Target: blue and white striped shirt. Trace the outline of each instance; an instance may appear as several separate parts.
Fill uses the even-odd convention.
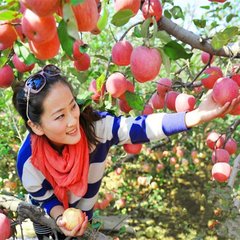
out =
[[[92,149],[90,149],[90,162],[88,178],[88,189],[86,193],[82,198],[74,195],[72,192],[68,192],[69,202],[69,206],[72,207],[79,208],[87,214],[89,221],[92,217],[94,204],[97,200],[98,194],[105,168],[105,161],[108,153],[111,146],[116,145],[122,145],[128,143],[143,143],[160,140],[170,135],[187,130],[185,123],[185,113],[172,113],[168,114],[164,113],[157,113],[135,117],[114,116],[106,112],[100,112],[101,119],[94,123],[96,135],[100,142]],[[32,165],[31,160],[31,154],[30,133],[24,141],[19,151],[17,161],[17,169],[21,182],[28,193],[32,204],[44,208],[47,214],[49,214],[52,208],[57,205],[62,205],[54,194],[52,187],[41,172]]]

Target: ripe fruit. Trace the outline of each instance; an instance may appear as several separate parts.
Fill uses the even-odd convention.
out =
[[[36,42],[34,43],[42,44],[49,41],[50,40],[56,35],[57,31],[55,18],[52,16],[40,17],[30,10],[28,8],[24,13],[22,20],[22,30],[24,35],[30,40]]]
[[[65,227],[70,231],[76,227],[78,225],[83,223],[85,219],[85,214],[79,209],[73,208],[69,208],[65,210],[62,217],[63,221],[66,222]]]
[[[149,102],[148,102],[150,106],[154,109],[163,109],[164,107],[164,97],[163,97],[157,94],[159,93],[156,92],[154,93],[153,94],[149,100]]]
[[[119,108],[122,112],[129,113],[132,109],[128,104],[128,102],[124,100],[120,99],[119,100],[118,102]]]
[[[126,92],[130,92],[134,93],[135,87],[133,84],[133,83],[126,79],[127,84],[126,85],[126,89],[124,93],[120,96],[119,95],[119,99],[126,101],[126,94],[125,96]]]
[[[226,149],[231,156],[233,154],[236,153],[237,149],[237,143],[233,138],[229,138],[226,143],[224,149]]]
[[[204,52],[202,52],[201,55],[201,59],[204,64],[207,64],[209,61],[211,56],[211,60],[210,62],[211,64],[214,60],[214,56],[209,54],[210,53]]]
[[[100,97],[104,95],[105,90],[105,86],[103,83],[101,90],[97,90],[96,80],[94,80],[96,79],[92,80],[89,86],[89,91],[95,93],[90,97],[95,101],[99,101]]]
[[[201,80],[202,83],[204,87],[208,89],[212,89],[215,83],[219,78],[223,77],[223,74],[220,68],[218,67],[210,67],[206,69],[203,73],[204,73],[204,76]]]
[[[232,74],[231,78],[236,82],[237,82],[238,86],[240,86],[240,64],[235,64],[232,69],[231,74]]]
[[[37,58],[40,60],[47,60],[53,58],[58,54],[60,47],[60,43],[57,32],[53,38],[54,39],[49,40],[49,41],[42,44],[39,44],[35,42],[31,41],[29,41],[30,50],[31,50],[36,57]]]
[[[196,103],[196,98],[192,95],[187,94],[183,93],[180,94],[176,97],[175,106],[177,112],[184,112],[193,110]]]
[[[162,62],[161,56],[157,49],[153,48],[149,48],[144,46],[140,46],[135,48],[132,52],[130,61],[130,65],[132,73],[134,77],[137,81],[141,83],[153,80],[158,74],[160,70]]]
[[[156,170],[159,174],[160,171],[164,169],[164,164],[162,163],[158,163],[156,167]]]
[[[2,88],[6,88],[11,86],[14,80],[14,76],[13,69],[8,65],[6,65],[1,68],[0,69],[0,87]]]
[[[3,50],[12,47],[14,42],[17,40],[17,36],[16,32],[12,24],[6,22],[0,21],[0,50]]]
[[[130,42],[126,41],[127,40],[123,40],[118,42],[113,46],[112,51],[112,61],[117,65],[122,66],[126,66],[130,64],[130,60],[131,54],[133,50],[133,48]]]
[[[24,4],[25,6],[26,7],[37,14],[37,15],[41,17],[43,16],[47,16],[52,14],[57,11],[58,8],[60,4],[60,0],[50,0],[52,1],[46,0],[21,0],[20,2]]]
[[[74,67],[79,71],[84,71],[88,70],[91,64],[90,56],[86,53],[82,53],[84,54],[79,59],[74,61]]]
[[[34,63],[30,65],[25,64],[24,62],[20,60],[18,56],[15,54],[14,53],[12,60],[13,63],[15,68],[20,72],[22,73],[31,71],[34,67],[35,65]]]
[[[0,240],[5,240],[9,238],[10,238],[11,234],[11,223],[7,216],[5,214],[1,213],[0,214]]]
[[[121,10],[125,10],[128,9],[130,10],[135,14],[133,15],[137,14],[137,13],[140,8],[140,6],[141,0],[114,0],[114,8],[116,12]]]
[[[142,144],[124,144],[123,147],[126,152],[130,154],[138,154],[140,153],[142,148]]]
[[[127,81],[125,77],[122,73],[117,72],[112,74],[111,74],[106,81],[106,88],[107,92],[109,92],[112,97],[117,98],[121,96],[127,89]]]
[[[222,162],[226,162],[228,163],[230,159],[230,156],[227,150],[219,148],[220,149],[215,149],[212,154],[212,161],[213,163]]]
[[[161,4],[159,0],[145,0],[142,6],[142,10],[143,16],[145,19],[153,17],[155,17],[156,21],[159,21],[162,16],[162,8]]]
[[[213,165],[212,172],[212,176],[216,181],[221,182],[226,182],[230,176],[231,171],[231,167],[228,163],[224,162],[218,162]]]
[[[225,77],[217,80],[217,81],[214,85],[213,89],[212,96],[215,102],[219,103],[220,105],[224,105],[225,103],[230,102],[239,95],[239,88],[237,83],[231,79],[227,77]]]
[[[159,95],[165,96],[166,92],[170,91],[172,86],[172,81],[170,79],[166,78],[160,78],[157,82],[157,91]]]
[[[148,115],[153,113],[154,111],[150,104],[146,104],[144,107],[144,109],[142,113],[142,115]]]
[[[83,41],[81,40],[76,40],[73,45],[73,56],[74,60],[79,60],[83,55],[84,54],[80,51],[80,47],[84,45]]]
[[[77,22],[78,30],[81,32],[87,31],[91,31],[96,27],[99,15],[98,13],[97,4],[95,0],[88,0],[78,4],[76,5],[72,5],[72,8]]]
[[[216,2],[223,3],[227,0],[208,0],[211,2]]]
[[[224,143],[224,139],[221,135],[214,131],[213,131],[209,133],[207,137],[206,142],[207,146],[211,149],[220,148],[222,147]]]
[[[166,94],[165,98],[165,102],[166,106],[169,110],[176,111],[176,109],[175,104],[177,96],[181,93],[174,91],[170,91]]]

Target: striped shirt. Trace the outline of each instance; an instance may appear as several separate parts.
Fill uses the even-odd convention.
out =
[[[69,207],[79,208],[87,214],[89,220],[92,219],[94,205],[97,200],[100,187],[105,168],[105,161],[108,153],[111,146],[116,145],[121,145],[129,143],[146,143],[152,141],[156,141],[165,138],[170,135],[184,131],[188,129],[185,124],[185,113],[172,113],[168,114],[164,113],[157,113],[135,117],[114,116],[106,112],[100,112],[101,119],[94,123],[95,131],[97,137],[100,143],[90,150],[90,162],[88,178],[88,189],[86,193],[82,198],[75,195],[71,192],[68,192],[69,202]],[[18,153],[17,162],[17,172],[24,187],[29,194],[29,198],[32,204],[41,207],[49,214],[52,208],[57,205],[63,205],[55,196],[52,187],[41,172],[32,165],[31,160],[31,153],[30,134],[28,134],[21,147]],[[47,233],[50,231],[42,228],[36,225],[36,233]]]

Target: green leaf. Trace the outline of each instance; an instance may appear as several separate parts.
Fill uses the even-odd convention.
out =
[[[238,35],[239,33],[240,32],[238,27],[236,27],[232,26],[234,27],[229,27],[222,31],[215,34],[212,39],[211,43],[214,49],[219,49],[228,44],[233,38],[234,37]]]
[[[68,3],[69,4],[64,4],[63,9],[63,18],[66,24],[67,31],[68,35],[74,38],[75,39],[79,39],[79,35],[78,28],[75,16],[74,15],[71,5]]]
[[[58,35],[60,40],[61,46],[63,50],[68,56],[72,56],[73,50],[74,39],[70,36],[68,34],[67,29],[67,25],[65,21],[63,20],[61,20],[58,27]]]
[[[97,91],[101,91],[103,85],[104,85],[106,78],[105,74],[102,73],[96,80],[96,85]]]
[[[171,42],[169,41],[173,41],[172,40],[170,36],[167,32],[163,30],[164,31],[159,31],[157,32],[157,36],[155,36],[161,40],[161,42],[166,43]]]
[[[95,56],[94,54],[94,57],[104,60],[108,62],[110,60],[108,58],[103,55],[96,54]]]
[[[171,14],[168,10],[164,10],[164,16],[168,18],[169,19],[171,19],[172,15]]]
[[[135,109],[141,111],[144,109],[144,102],[142,98],[138,95],[134,93],[128,91],[127,90],[125,94],[128,105],[133,109]]]
[[[16,11],[8,10],[3,10],[5,11],[1,11],[0,14],[0,20],[4,20],[3,21],[5,20],[10,21],[14,19],[19,18],[23,15],[22,14]]]
[[[98,29],[101,31],[107,26],[109,14],[107,7],[107,5],[105,1],[103,1],[102,4],[102,12],[98,21],[97,24]]]
[[[73,5],[77,5],[82,3],[86,0],[71,0],[71,4]]]
[[[141,32],[138,26],[136,26],[135,28],[134,26],[133,36],[139,38],[141,38],[142,37]]]
[[[193,19],[193,21],[195,25],[196,26],[200,28],[205,28],[206,26],[206,20],[205,19],[201,20],[197,19]]]
[[[171,73],[171,63],[169,58],[161,48],[156,49],[160,52],[162,60],[162,62],[168,75],[172,74]]]
[[[185,59],[189,59],[194,54],[192,53],[187,53],[183,46],[179,44],[175,41],[169,41],[163,48],[163,49],[165,53],[170,59],[175,60],[182,58]]]
[[[149,27],[151,23],[151,19],[149,18],[147,18],[143,23],[141,27],[141,35],[143,38],[147,38],[148,36],[149,31]]]
[[[184,15],[181,8],[178,6],[174,6],[170,11],[174,19],[179,19],[180,18],[184,19]]]
[[[1,68],[7,63],[8,59],[9,58],[5,56],[1,56],[0,59],[0,68]]]
[[[130,19],[131,18],[135,15],[134,14],[131,10],[127,9],[125,10],[121,10],[116,13],[113,15],[111,23],[116,26],[119,27],[125,25]]]
[[[210,9],[210,6],[208,5],[206,6],[200,6],[200,8],[208,10]]]
[[[236,14],[229,14],[226,18],[227,23],[229,23],[234,17],[238,17],[237,16]]]

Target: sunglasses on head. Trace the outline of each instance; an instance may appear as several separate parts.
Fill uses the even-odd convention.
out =
[[[52,77],[57,76],[61,74],[61,70],[57,67],[54,65],[51,64],[44,66],[43,69],[36,73],[37,74],[32,75],[26,80],[24,89],[27,94],[27,98],[26,115],[28,119],[30,119],[29,114],[29,105],[30,93],[36,94],[40,92],[44,87],[45,86],[47,81],[46,77]]]

